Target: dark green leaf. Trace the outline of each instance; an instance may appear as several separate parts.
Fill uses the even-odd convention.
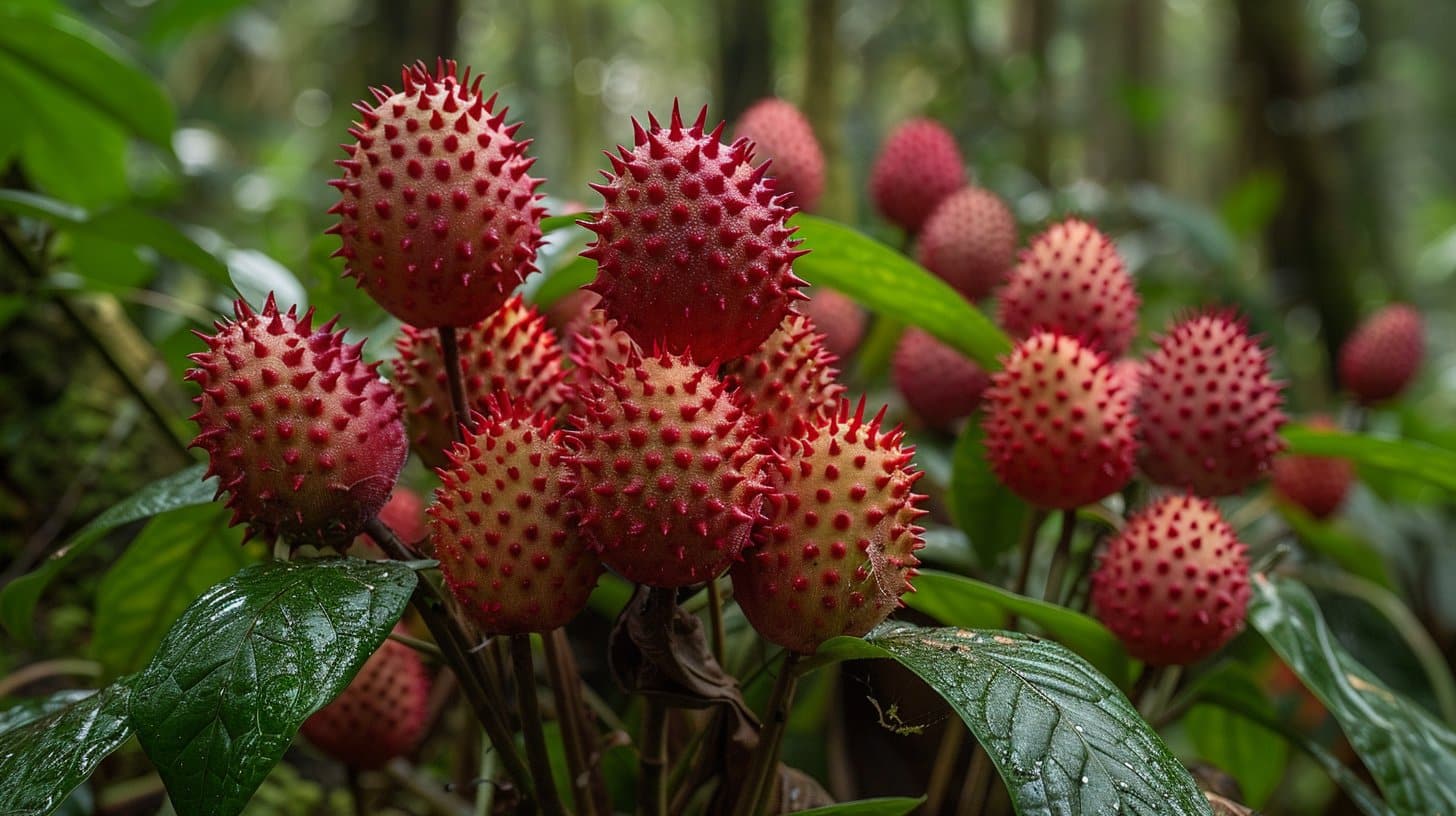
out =
[[[1374,674],[1354,660],[1336,641],[1311,594],[1300,583],[1287,579],[1272,580],[1257,574],[1253,583],[1254,594],[1249,609],[1249,621],[1339,723],[1351,744],[1394,809],[1402,814],[1456,813],[1456,734],[1413,702],[1389,690]]]
[[[916,798],[902,797],[888,797],[862,800],[809,809],[798,812],[798,816],[903,816],[911,813],[925,801],[925,796]]]
[[[59,92],[0,46],[0,85],[25,107],[25,116],[17,123],[6,123],[19,128],[18,157],[29,182],[45,193],[85,206],[95,206],[114,203],[129,196],[126,172],[126,138],[122,130],[102,113],[72,97]],[[0,15],[0,27],[6,21]]]
[[[1306,426],[1287,426],[1282,433],[1292,453],[1345,458],[1359,465],[1393,472],[1422,479],[1451,491],[1456,491],[1456,452],[1423,443],[1406,440],[1380,438],[1349,432],[1314,429]]]
[[[1042,627],[1049,636],[1075,651],[1099,670],[1119,683],[1127,683],[1131,678],[1131,664],[1125,651],[1112,633],[1099,622],[1088,616],[1058,605],[1020,595],[990,584],[957,575],[924,569],[914,580],[916,592],[908,594],[905,599],[908,606],[931,616],[943,623],[961,628],[1002,628],[1007,614],[1015,614]],[[994,618],[988,619],[985,614],[987,609],[993,610]]]
[[[1003,554],[1015,548],[1031,519],[1031,508],[1007,489],[992,473],[985,451],[981,425],[974,420],[966,427],[957,440],[952,455],[952,470],[949,501],[951,515],[957,526],[966,533],[982,565],[986,567],[993,566]]]
[[[591,282],[596,274],[596,265],[594,261],[578,256],[554,270],[547,273],[542,281],[532,292],[531,302],[541,309],[548,308],[573,291]]]
[[[0,734],[0,812],[9,816],[44,816],[59,807],[70,793],[87,778],[101,761],[130,737],[132,729],[127,717],[127,705],[130,689],[124,682],[119,682],[27,724]]]
[[[1288,756],[1288,744],[1278,733],[1224,707],[1208,704],[1197,704],[1188,711],[1183,723],[1201,758],[1227,772],[1239,782],[1246,803],[1256,808],[1262,807],[1283,778]],[[1273,719],[1274,712],[1267,698],[1244,668],[1229,667],[1199,679],[1201,685],[1218,685],[1226,695],[1238,695],[1248,708]]]
[[[163,42],[183,33],[193,33],[206,24],[226,16],[241,6],[246,5],[246,0],[159,0],[148,7],[146,39],[154,43]]]
[[[1018,814],[1194,814],[1209,816],[1210,809],[1191,776],[1117,688],[1079,657],[1057,644],[1018,633],[884,626],[856,645],[847,637],[826,643],[827,651],[860,657],[870,649],[907,667],[950,703],[986,750],[1006,784]]]
[[[210,590],[188,608],[165,637],[150,665],[137,677],[131,712],[142,747],[159,769],[178,816],[231,816],[241,811],[251,795],[281,757],[305,719],[335,697],[382,642],[401,615],[417,580],[416,573],[399,563],[332,558],[263,564],[248,568]]]
[[[1010,350],[1010,341],[996,326],[949,285],[897,251],[837,222],[800,213],[791,220],[809,253],[794,262],[794,271],[813,285],[835,288],[881,315],[920,327],[965,354],[989,371],[999,370],[999,357]]]
[[[44,697],[23,699],[0,712],[0,734],[28,723],[71,705],[94,694],[94,689],[67,689]]]
[[[0,51],[46,86],[52,99],[59,96],[78,101],[103,114],[131,132],[154,143],[169,152],[175,114],[161,87],[103,35],[80,22],[62,14],[0,6]]]
[[[24,640],[30,638],[34,609],[43,590],[64,566],[91,547],[107,533],[123,525],[180,508],[211,502],[216,489],[216,479],[203,481],[204,465],[197,465],[152,483],[99,515],[56,551],[36,570],[13,581],[0,590],[0,620],[12,635]]]
[[[214,584],[222,581],[256,559],[242,547],[242,529],[228,527],[229,511],[220,504],[212,503],[175,511],[153,519],[130,544],[124,554],[107,572],[97,591],[92,655],[110,675],[133,672],[145,666],[168,629],[188,605]]]

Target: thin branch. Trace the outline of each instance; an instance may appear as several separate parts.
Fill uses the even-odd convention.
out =
[[[546,816],[564,816],[566,812],[554,782],[539,709],[530,634],[510,635],[510,649],[515,675],[518,706],[527,754],[537,785],[539,803]]]

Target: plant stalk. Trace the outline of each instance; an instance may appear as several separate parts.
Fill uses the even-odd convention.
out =
[[[667,744],[668,710],[665,702],[654,696],[644,698],[645,706],[639,752],[638,806],[637,811],[640,816],[667,816]]]
[[[726,644],[723,613],[723,599],[717,579],[707,582],[707,592],[709,603],[709,617],[712,651],[715,660],[721,665],[725,664]]]
[[[957,808],[957,816],[977,816],[984,811],[991,782],[991,764],[989,754],[978,741],[973,747],[970,769],[962,789]]]
[[[366,802],[363,788],[360,777],[360,771],[356,768],[351,766],[346,768],[347,785],[352,802],[352,811],[355,816],[368,816],[369,810]]]
[[[566,811],[554,783],[539,708],[530,634],[510,635],[510,649],[515,676],[518,705],[528,760],[537,784],[538,801],[545,816],[565,816]]]
[[[1047,602],[1060,603],[1062,586],[1077,525],[1076,509],[1062,510],[1062,523],[1056,548],[1049,566],[1043,597]]]
[[[563,629],[558,628],[542,636],[544,653],[562,735],[569,773],[569,784],[577,811],[582,816],[596,816],[597,810],[592,788],[591,768],[585,743],[594,736],[589,729],[582,703],[577,691],[580,683]]]
[[[1025,594],[1035,550],[1037,533],[1046,517],[1046,512],[1040,509],[1034,509],[1027,519],[1027,524],[1020,543],[1020,563],[1012,590],[1016,593],[1021,595]],[[1018,618],[1013,612],[1007,619],[1006,628],[1014,631]]]
[[[473,422],[469,412],[464,392],[463,373],[460,362],[458,340],[454,326],[442,326],[437,330],[440,337],[443,361],[447,376],[447,385],[451,403],[453,420],[451,424],[455,441],[462,441],[464,431],[474,431]]]
[[[759,743],[753,754],[746,782],[733,811],[733,816],[757,816],[768,803],[776,775],[782,739],[787,726],[798,677],[796,670],[799,654],[787,651],[771,694],[763,726],[759,735]]]
[[[961,747],[964,743],[968,730],[959,718],[955,717],[948,721],[945,731],[938,747],[935,760],[927,786],[924,812],[928,814],[938,814],[948,792],[952,775],[956,769]]]

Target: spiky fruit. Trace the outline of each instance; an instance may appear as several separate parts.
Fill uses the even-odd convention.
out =
[[[485,100],[480,91],[481,76],[458,75],[455,61],[441,61],[432,75],[422,62],[402,70],[403,90],[372,89],[378,105],[355,104],[363,120],[349,131],[356,143],[343,146],[350,158],[339,161],[345,176],[333,182],[343,197],[330,211],[341,219],[329,232],[340,234],[346,271],[387,311],[406,323],[422,328],[471,326],[498,309],[517,283],[532,270],[541,235],[539,224],[544,211],[534,190],[542,181],[526,175],[534,160],[524,155],[529,142],[514,139],[520,124],[505,125],[506,110],[495,111],[495,95]]]
[[[598,262],[598,276],[588,288],[602,296],[601,308],[644,348],[662,348],[679,355],[689,353],[698,364],[735,358],[753,352],[774,331],[797,298],[802,283],[791,271],[791,261],[801,254],[786,222],[795,211],[765,175],[766,165],[753,165],[753,143],[741,138],[729,146],[718,141],[723,125],[705,134],[706,107],[691,126],[684,125],[677,104],[665,129],[651,115],[646,130],[634,120],[635,146],[610,156],[615,175],[604,173],[607,183],[591,185],[604,197],[605,206],[587,226],[598,238],[581,254]]]
[[[793,204],[807,212],[814,211],[823,192],[825,179],[825,161],[823,152],[808,119],[791,102],[778,98],[766,98],[749,107],[740,117],[734,127],[734,136],[749,139],[757,145],[761,154],[772,162],[770,174],[777,182],[776,192],[793,194]]]
[[[799,311],[809,316],[822,336],[825,348],[841,360],[847,359],[857,348],[865,333],[867,320],[865,313],[855,301],[840,292],[825,288],[816,288],[810,295],[809,299],[799,305]]]
[[[592,320],[592,312],[598,308],[600,298],[595,293],[582,289],[576,289],[561,298],[544,312],[548,324],[562,341],[564,350],[569,352],[575,335],[583,331]]]
[[[1130,479],[1134,468],[1136,421],[1123,381],[1102,355],[1075,339],[1052,332],[1040,332],[1016,344],[985,394],[984,430],[987,455],[995,475],[1016,494],[1036,506],[1054,509],[1070,509],[1094,502],[1122,488]]]
[[[979,405],[982,395],[991,383],[990,377],[973,361],[920,329],[912,328],[904,332],[892,358],[892,379],[913,412],[930,427],[948,429],[958,420],[971,415]]]
[[[365,364],[359,355],[363,344],[345,345],[343,332],[332,333],[333,321],[313,329],[311,309],[300,318],[295,309],[280,314],[271,293],[262,310],[255,313],[243,299],[235,302],[235,321],[216,323],[216,335],[199,334],[209,349],[189,356],[196,365],[185,376],[201,387],[193,420],[201,430],[191,445],[205,449],[209,457],[208,477],[215,474],[233,512],[232,524],[247,522],[250,533],[272,539],[281,535],[296,545],[345,546],[386,503],[408,453],[400,406],[388,384],[378,377],[377,364]]]
[[[1345,499],[1355,479],[1355,467],[1350,461],[1335,457],[1294,454],[1285,454],[1273,459],[1272,486],[1278,496],[1302,509],[1314,518],[1325,519],[1335,514]],[[1312,418],[1306,423],[1308,427],[1321,430],[1334,430],[1338,427],[1328,417],[1318,416]]]
[[[487,399],[504,391],[536,410],[555,410],[564,400],[565,370],[562,365],[562,348],[542,317],[517,294],[490,316],[457,334],[466,403],[474,411],[487,411]],[[393,362],[396,387],[406,408],[414,449],[424,463],[439,468],[449,463],[445,453],[454,442],[450,395],[439,332],[434,329],[419,329],[406,325],[396,343],[398,355]]]
[[[1282,410],[1282,385],[1271,377],[1267,351],[1248,332],[1243,321],[1230,313],[1208,312],[1181,321],[1159,340],[1156,349],[1145,358],[1143,383],[1137,399],[1142,433],[1141,469],[1150,479],[1161,484],[1188,489],[1206,497],[1239,493],[1263,476],[1284,445],[1278,433],[1286,418]]]
[[[940,202],[965,184],[964,162],[953,136],[940,123],[927,119],[913,119],[902,124],[886,139],[872,167],[869,184],[872,201],[880,215],[911,233],[916,233]]]
[[[583,416],[575,418],[571,444],[576,453],[568,458],[572,499],[579,505],[581,529],[604,563],[627,579],[655,587],[679,587],[714,579],[738,557],[759,514],[763,497],[769,490],[762,472],[767,457],[755,452],[763,441],[752,435],[753,419],[728,399],[721,382],[705,369],[684,358],[665,353],[644,360],[634,349],[624,364],[609,363],[580,397]]]
[[[573,365],[568,378],[568,390],[573,409],[579,395],[589,391],[594,377],[608,375],[613,364],[621,365],[626,363],[630,354],[634,352],[641,353],[640,347],[625,333],[619,330],[617,322],[609,318],[600,310],[592,310],[588,315],[586,322],[572,337],[570,343],[570,359]]]
[[[967,186],[948,196],[939,203],[925,222],[918,239],[918,261],[925,267],[949,283],[972,302],[986,297],[1005,280],[1015,261],[1017,230],[1015,219],[1003,201],[992,192],[975,186]]]
[[[725,383],[734,400],[755,419],[755,432],[777,447],[789,437],[801,435],[809,424],[836,409],[844,387],[837,382],[836,358],[823,348],[822,337],[810,319],[803,315],[788,315],[780,326],[757,351],[728,367]]]
[[[832,636],[863,636],[898,607],[919,562],[913,553],[923,546],[916,519],[925,513],[917,505],[925,498],[911,491],[920,474],[910,465],[913,448],[903,447],[901,430],[882,431],[883,411],[866,423],[863,400],[852,414],[848,403],[842,400],[833,412],[810,425],[804,436],[790,441],[786,460],[778,465],[777,494],[770,497],[768,519],[756,535],[755,545],[731,571],[735,597],[749,621],[765,639],[796,652],[809,653]]]
[[[1099,619],[1116,634],[1131,655],[1152,665],[1189,665],[1213,654],[1242,628],[1250,595],[1246,549],[1212,502],[1197,496],[1165,496],[1131,518],[1121,532],[1113,538],[1092,577],[1092,599]]]
[[[1369,404],[1380,402],[1399,395],[1416,376],[1424,355],[1423,322],[1419,312],[1407,304],[1394,304],[1378,311],[1366,319],[1344,343],[1339,353],[1338,370],[1341,385],[1363,403]]]
[[[1115,358],[1126,351],[1136,331],[1140,299],[1123,261],[1111,241],[1088,222],[1073,218],[1054,225],[1034,238],[999,294],[999,323],[1012,336],[1025,337],[1038,330],[1052,330],[1078,338]]]
[[[425,505],[423,500],[416,492],[406,487],[397,485],[387,501],[379,511],[378,518],[393,531],[403,543],[413,545],[424,540],[427,533],[425,522]],[[363,557],[375,558],[383,553],[371,536],[366,533],[357,537],[354,546]]]
[[[573,513],[564,498],[565,447],[552,419],[521,402],[492,403],[490,416],[476,414],[475,429],[449,451],[450,466],[440,470],[442,483],[430,508],[430,534],[446,583],[462,607],[487,634],[546,632],[566,624],[583,609],[601,571],[600,561],[580,538]]]
[[[304,722],[300,732],[316,747],[349,767],[361,770],[375,769],[408,752],[417,744],[427,724],[429,680],[419,656],[408,645],[387,639],[366,661],[354,678],[339,696]],[[395,628],[396,633],[406,633],[402,624]]]

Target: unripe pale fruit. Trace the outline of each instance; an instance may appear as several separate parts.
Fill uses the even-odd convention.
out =
[[[1405,390],[1418,373],[1424,354],[1423,322],[1420,313],[1407,304],[1395,304],[1381,309],[1366,319],[1344,343],[1339,353],[1338,368],[1340,384],[1363,404],[1377,403],[1395,397]]]
[[[304,722],[301,732],[315,747],[349,767],[361,770],[376,769],[412,750],[422,735],[428,719],[429,680],[420,658],[408,645],[387,639],[364,664],[351,682],[339,696]],[[401,624],[394,631],[405,633]]]
[[[1136,421],[1124,383],[1101,354],[1074,339],[1051,332],[1037,333],[1016,345],[985,395],[984,439],[993,473],[1012,491],[1035,506],[1053,509],[1072,509],[1096,501],[1122,488],[1130,479],[1134,468]]]
[[[1003,282],[1015,262],[1017,227],[1014,217],[1003,201],[992,192],[975,186],[967,186],[946,197],[934,210],[926,221],[919,235],[917,253],[920,264],[950,284],[972,302],[988,297]]]
[[[979,406],[982,396],[991,383],[991,378],[975,362],[920,329],[910,328],[902,336],[893,356],[891,372],[893,381],[911,409],[927,426],[947,430],[958,420],[971,415]]]
[[[294,545],[346,546],[387,501],[408,453],[400,406],[388,384],[378,377],[377,364],[365,364],[359,355],[363,344],[345,345],[343,332],[332,333],[333,321],[314,329],[311,310],[300,318],[294,309],[280,314],[271,293],[261,311],[255,313],[243,300],[236,301],[234,322],[217,322],[215,336],[199,333],[209,350],[188,356],[196,366],[185,377],[202,387],[192,419],[201,430],[191,445],[205,449],[210,459],[207,475],[219,477],[219,494],[227,491],[234,524],[246,521],[250,533],[272,539],[281,535]]]
[[[1334,515],[1342,504],[1355,480],[1355,467],[1349,460],[1332,457],[1285,453],[1273,460],[1272,486],[1276,495],[1297,506],[1316,519],[1324,519]],[[1327,417],[1315,417],[1306,423],[1308,427],[1321,430],[1334,430],[1338,427]]]
[[[903,123],[887,138],[873,164],[869,183],[871,199],[880,215],[911,233],[916,233],[939,203],[965,184],[964,162],[953,136],[940,123],[927,119],[916,119]]]
[[[809,299],[798,306],[800,311],[810,317],[819,332],[823,335],[825,348],[839,359],[844,360],[854,353],[865,334],[867,320],[864,310],[852,299],[838,291],[826,288],[816,288],[811,293]]]
[[[705,134],[706,107],[691,126],[684,125],[676,104],[666,129],[651,116],[646,130],[634,120],[635,146],[609,155],[615,175],[604,173],[607,183],[591,185],[604,197],[605,206],[587,226],[598,238],[582,255],[598,262],[598,275],[589,288],[602,296],[600,308],[644,349],[663,349],[678,355],[689,354],[698,364],[740,357],[757,349],[788,313],[802,283],[791,271],[791,261],[802,253],[786,222],[794,210],[765,175],[765,165],[753,165],[753,144],[741,138],[730,146],[718,141],[723,125]]]
[[[732,570],[734,596],[751,624],[769,641],[799,653],[811,653],[824,641],[840,635],[862,636],[885,619],[900,605],[920,562],[913,553],[924,545],[915,520],[926,512],[917,506],[925,497],[912,492],[913,483],[922,475],[911,467],[912,448],[903,447],[901,430],[881,431],[882,413],[866,423],[863,400],[853,413],[843,400],[833,414],[812,424],[803,437],[789,441],[788,457],[778,465],[777,493],[769,499],[768,519],[756,535],[755,545]]]
[[[1266,350],[1249,334],[1243,321],[1228,313],[1214,312],[1194,316],[1175,325],[1145,359],[1143,380],[1138,399],[1142,435],[1141,468],[1148,477],[1161,484],[1188,489],[1203,496],[1218,496],[1239,493],[1265,475],[1284,444],[1278,432],[1286,419],[1282,409],[1282,384],[1272,379]]]
[[[577,521],[564,498],[565,453],[560,432],[546,413],[533,413],[524,402],[500,404],[492,400],[490,416],[476,414],[475,428],[449,451],[450,465],[440,470],[441,482],[430,510],[430,534],[446,583],[461,606],[483,631],[495,635],[550,631],[572,620],[584,607],[601,571],[600,561],[580,538]]]
[[[740,117],[734,127],[734,137],[747,138],[757,145],[759,154],[772,162],[769,175],[776,180],[776,193],[793,194],[792,203],[805,212],[814,212],[823,192],[825,180],[825,161],[823,152],[808,120],[792,103],[778,98],[766,98],[752,105]]]
[[[544,212],[534,191],[542,181],[526,175],[534,160],[524,155],[529,142],[514,140],[519,125],[505,125],[505,109],[495,112],[495,97],[483,98],[478,75],[472,84],[469,69],[459,77],[455,61],[441,61],[432,75],[422,63],[403,69],[403,90],[372,89],[378,105],[356,104],[363,120],[349,131],[356,143],[343,146],[350,157],[339,162],[346,174],[334,183],[343,198],[329,211],[341,220],[328,231],[341,236],[346,270],[383,308],[404,322],[422,328],[471,326],[498,309],[518,282],[531,271],[541,238],[540,221]]]
[[[1025,337],[1038,330],[1049,330],[1075,337],[1115,358],[1126,351],[1136,331],[1140,299],[1124,263],[1112,242],[1092,225],[1075,218],[1054,225],[1033,239],[1000,293],[998,318],[1002,328],[1015,337]]]
[[[788,438],[802,435],[808,426],[837,409],[844,387],[837,382],[838,372],[834,365],[836,358],[823,348],[821,336],[810,319],[803,315],[789,315],[758,351],[727,367],[724,381],[734,400],[755,419],[755,431],[778,448]]]
[[[582,532],[605,564],[629,580],[655,587],[672,588],[705,582],[721,574],[739,555],[760,512],[763,496],[770,491],[762,473],[768,457],[757,452],[765,443],[751,432],[755,421],[728,397],[721,382],[705,369],[684,358],[664,353],[643,360],[634,349],[624,364],[607,363],[605,373],[594,376],[585,392],[578,395],[581,417],[573,417],[569,462],[570,498],[578,505]]]
[[[1113,631],[1132,656],[1153,665],[1188,665],[1210,656],[1236,635],[1243,626],[1250,595],[1246,549],[1211,501],[1193,496],[1170,496],[1160,499],[1130,519],[1120,533],[1113,538],[1092,577],[1092,599],[1098,618]]]
[[[456,333],[466,406],[475,411],[488,412],[487,399],[505,392],[534,410],[555,411],[565,400],[563,354],[556,337],[539,314],[517,294],[486,319]],[[396,389],[405,405],[413,446],[422,461],[430,467],[441,467],[449,463],[445,453],[455,442],[448,383],[439,331],[404,326],[396,345],[398,355],[393,362]]]

